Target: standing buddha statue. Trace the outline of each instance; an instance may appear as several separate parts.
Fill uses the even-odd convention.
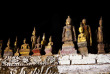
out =
[[[102,16],[99,21],[99,24],[97,36],[98,48],[98,53],[100,54],[105,53],[104,49],[103,38],[103,33],[102,20]]]
[[[33,56],[40,56],[41,55],[40,52],[41,47],[40,40],[40,35],[37,40],[37,44],[36,44],[34,49],[31,51],[34,53]]]
[[[45,49],[46,42],[45,37],[45,33],[44,33],[42,38],[41,45],[41,54],[44,55],[45,55],[44,49]]]
[[[91,29],[89,25],[86,25],[86,19],[83,19],[82,21],[82,25],[84,30],[83,30],[85,35],[86,35],[87,42],[87,46],[92,46],[92,40]]]
[[[76,50],[75,50],[73,41],[76,41],[76,38],[75,27],[71,25],[71,19],[69,15],[68,18],[66,20],[66,26],[63,27],[62,40],[62,42],[64,42],[63,46],[62,44],[62,49],[61,53],[62,55],[71,54],[75,54],[76,52]]]
[[[13,56],[13,52],[10,48],[10,38],[7,43],[7,46],[4,51],[4,56],[3,54],[4,58],[6,56]]]
[[[21,56],[29,56],[30,50],[29,44],[26,43],[26,39],[25,38],[23,42],[25,43],[21,45],[21,47],[20,52]]]
[[[17,49],[17,38],[16,36],[16,41],[14,43],[14,53],[16,53]]]
[[[48,45],[45,47],[45,53],[47,54],[44,54],[49,56],[52,55],[52,48],[53,44],[52,40],[52,36],[50,36]]]
[[[36,42],[36,33],[35,26],[31,37],[32,46],[32,50],[35,46]]]
[[[79,52],[83,55],[87,55],[88,53],[87,44],[85,32],[84,34],[83,31],[82,23],[80,23],[79,32],[80,34],[78,36],[78,48]]]

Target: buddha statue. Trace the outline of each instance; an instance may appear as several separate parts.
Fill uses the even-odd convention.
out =
[[[14,43],[14,53],[16,53],[17,49],[17,36],[16,39]]]
[[[47,54],[44,54],[49,56],[52,55],[52,48],[53,44],[52,40],[52,36],[50,36],[48,45],[45,47],[45,53]]]
[[[99,43],[103,43],[103,34],[102,27],[103,29],[102,24],[102,16],[99,21],[99,24],[97,36],[97,42]]]
[[[40,40],[40,35],[37,40],[37,44],[36,44],[34,49],[31,51],[34,53],[33,56],[40,56],[41,55],[40,52],[41,47]]]
[[[30,50],[29,44],[26,43],[26,39],[25,38],[23,42],[25,43],[21,45],[21,47],[20,52],[21,56],[29,56]]]
[[[45,49],[46,42],[45,37],[45,33],[44,33],[42,38],[41,45],[41,54],[44,55],[45,55],[44,49]]]
[[[31,37],[32,46],[32,50],[35,46],[36,42],[36,33],[35,26]]]
[[[78,36],[78,49],[81,54],[87,56],[88,55],[88,51],[87,46],[86,36],[83,32],[83,28],[82,23],[80,23],[79,32],[80,34]]]
[[[62,48],[61,54],[63,55],[72,54],[76,54],[76,49],[75,51],[74,43],[72,43],[76,41],[76,38],[75,27],[71,25],[71,19],[69,15],[68,18],[66,20],[66,26],[63,27],[62,40],[63,43]]]
[[[79,30],[80,34],[78,36],[78,43],[83,42],[87,41],[86,40],[86,36],[83,32],[83,28],[81,23],[80,26]]]
[[[86,37],[87,42],[87,46],[92,46],[92,40],[91,29],[89,25],[86,25],[86,19],[83,19],[82,21],[83,31]]]
[[[104,47],[105,45],[103,43],[103,33],[102,20],[102,16],[99,21],[99,25],[97,35],[98,48],[98,54],[102,54],[105,53]]]
[[[15,54],[13,55],[15,56],[19,56],[19,48],[17,48],[17,50]]]
[[[10,48],[10,38],[7,43],[7,46],[4,51],[4,56],[3,54],[4,58],[6,56],[13,56],[13,52]]]
[[[71,25],[71,19],[69,15],[68,18],[66,20],[66,26],[64,26],[62,36],[62,42],[65,42],[76,41],[76,38],[75,27]]]

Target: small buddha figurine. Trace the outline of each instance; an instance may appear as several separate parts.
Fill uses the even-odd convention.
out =
[[[7,56],[13,56],[13,52],[10,48],[10,38],[7,43],[7,46],[4,51],[4,57]]]
[[[17,36],[16,39],[14,43],[14,53],[16,53],[17,49]]]
[[[78,36],[78,49],[81,54],[87,56],[88,55],[88,51],[87,46],[86,36],[83,32],[83,30],[82,23],[80,23],[79,32],[80,34]]]
[[[15,56],[19,56],[19,50],[18,52],[19,48],[17,48],[17,50],[15,54],[13,55]]]
[[[41,55],[40,52],[41,47],[40,40],[40,35],[37,40],[37,44],[36,44],[34,49],[31,51],[34,53],[33,56],[40,56]]]
[[[36,42],[36,34],[35,36],[36,33],[35,26],[31,37],[32,46],[32,50],[35,46]]]
[[[86,35],[84,35],[83,30],[82,24],[80,24],[80,26],[79,30],[80,34],[78,36],[78,43],[83,42],[87,41],[86,40]]]
[[[98,43],[103,43],[103,33],[102,28],[103,30],[102,23],[102,16],[99,21],[99,25],[98,29],[97,38]]]
[[[41,54],[44,55],[45,55],[44,49],[45,49],[46,42],[45,37],[45,33],[44,33],[42,38],[41,45]]]
[[[75,27],[71,25],[71,19],[69,15],[68,18],[66,20],[66,26],[64,26],[62,36],[62,42],[75,41],[76,41],[76,38]]]
[[[86,25],[86,19],[83,19],[82,21],[82,25],[84,30],[83,30],[85,35],[86,35],[87,44],[88,46],[92,46],[92,40],[91,29],[89,25]]]
[[[52,45],[53,47],[52,37],[50,36],[48,45],[45,47],[45,52],[46,54],[44,55],[52,55]]]
[[[29,56],[30,50],[29,44],[26,43],[26,39],[25,38],[23,42],[25,43],[21,45],[21,47],[20,52],[21,56]]]

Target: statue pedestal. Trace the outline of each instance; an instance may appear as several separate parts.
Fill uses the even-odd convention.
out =
[[[81,54],[82,55],[86,55],[84,56],[88,55],[87,42],[81,42],[79,43],[78,44],[78,49]]]
[[[104,48],[104,44],[98,44],[98,54],[104,54],[105,53]]]
[[[75,50],[74,45],[72,42],[67,42],[69,43],[64,43],[62,46],[61,55],[66,55],[73,54],[77,54],[77,50]]]
[[[37,47],[36,49],[33,49],[32,52],[34,53],[33,56],[40,56],[41,54],[40,55],[40,51]]]
[[[45,48],[45,52],[46,54],[45,55],[51,56],[52,54],[52,47],[50,46],[46,46]]]
[[[4,52],[4,56],[3,54],[4,58],[6,56],[13,56],[13,52],[9,51]]]

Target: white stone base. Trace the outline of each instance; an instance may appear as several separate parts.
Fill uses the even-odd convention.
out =
[[[59,63],[59,65],[70,65],[70,60],[60,60]]]

